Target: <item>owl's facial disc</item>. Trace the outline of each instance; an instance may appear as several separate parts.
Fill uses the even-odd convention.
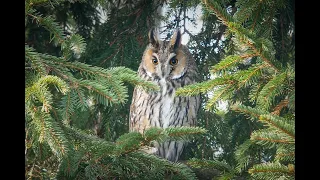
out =
[[[178,49],[175,56],[169,59],[168,63],[173,67],[170,73],[170,78],[172,79],[176,79],[180,78],[184,75],[186,71],[187,61],[185,53],[180,49]]]
[[[144,55],[144,62],[143,62],[147,75],[151,77],[155,77],[156,76],[161,79],[176,79],[180,78],[185,74],[186,70],[187,63],[187,59],[185,54],[181,48],[179,48],[175,51],[170,53],[167,51],[169,53],[159,53],[157,52],[153,49],[148,49]]]
[[[143,61],[143,66],[148,76],[158,79],[176,79],[180,78],[185,74],[187,67],[187,56],[182,49],[185,48],[181,43],[181,34],[180,30],[175,31],[170,41],[160,41],[158,37],[157,29],[151,29],[149,33],[149,44],[144,54]]]

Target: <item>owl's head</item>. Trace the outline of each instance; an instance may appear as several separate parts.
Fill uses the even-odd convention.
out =
[[[154,79],[159,79],[157,80],[164,79],[169,80],[178,79],[184,76],[188,68],[190,56],[188,49],[183,45],[181,43],[181,33],[179,29],[175,31],[170,41],[163,41],[159,40],[159,37],[157,29],[153,28],[149,32],[148,37],[149,35],[149,43],[144,53],[142,58],[141,67],[145,71],[147,75]]]

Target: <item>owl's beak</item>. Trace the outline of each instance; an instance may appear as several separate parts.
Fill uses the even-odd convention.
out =
[[[170,72],[170,66],[166,64],[161,64],[160,68],[161,66],[161,68],[159,72],[161,72],[161,78],[165,79],[166,78],[169,76]]]

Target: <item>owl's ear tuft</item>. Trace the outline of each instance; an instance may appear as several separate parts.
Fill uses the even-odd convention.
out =
[[[158,34],[158,30],[155,28],[151,28],[148,34],[149,39],[149,43],[150,43],[156,48],[158,48],[159,44]]]
[[[174,33],[170,41],[170,45],[173,50],[175,50],[180,47],[181,43],[181,35],[182,37],[180,29],[177,29]]]

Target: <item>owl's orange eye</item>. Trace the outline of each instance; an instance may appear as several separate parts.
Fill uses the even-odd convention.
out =
[[[152,62],[153,64],[157,65],[158,63],[158,62],[157,58],[153,57]]]
[[[177,57],[174,57],[170,59],[170,64],[172,65],[176,65],[178,63],[178,59],[175,58]]]

